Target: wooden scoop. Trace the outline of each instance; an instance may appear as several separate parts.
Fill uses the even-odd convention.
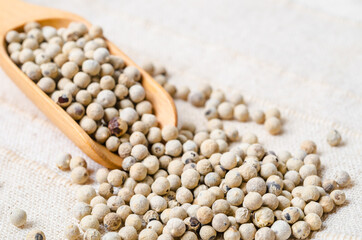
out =
[[[8,54],[5,38],[6,33],[10,30],[16,30],[21,31],[25,23],[35,21],[44,26],[46,25],[56,27],[54,28],[67,27],[72,21],[81,22],[90,27],[90,23],[81,17],[71,13],[54,9],[32,5],[18,0],[0,0],[0,39],[2,42],[0,49],[0,64],[6,73],[25,94],[52,122],[86,154],[95,161],[108,168],[119,168],[122,163],[122,159],[117,155],[111,152],[104,146],[94,141],[71,117],[46,94],[13,63]],[[116,55],[122,57],[126,64],[134,66],[138,68],[142,76],[142,84],[146,91],[147,97],[152,103],[158,120],[161,126],[177,124],[177,112],[173,101],[169,94],[149,75],[113,44],[107,41],[109,51],[112,55]]]

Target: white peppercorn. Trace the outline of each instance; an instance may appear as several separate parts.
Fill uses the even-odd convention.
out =
[[[56,85],[54,80],[48,77],[44,77],[40,79],[37,84],[39,88],[43,90],[44,92],[49,94],[50,93],[54,92]]]
[[[116,97],[113,91],[109,90],[103,90],[99,92],[97,96],[97,102],[105,108],[112,107],[115,105],[116,101]],[[121,117],[122,119],[122,116]]]
[[[281,195],[277,197],[279,202],[278,208],[279,210],[283,210],[288,207],[290,206],[290,200],[284,196],[281,196]]]
[[[300,147],[301,147],[302,151],[303,150],[308,154],[316,153],[317,149],[317,148],[316,144],[312,141],[310,140],[306,140],[302,142]]]
[[[75,120],[79,120],[84,116],[85,112],[85,110],[82,104],[75,102],[76,103],[72,103],[68,108],[67,106],[66,112]]]
[[[324,213],[328,213],[332,211],[335,205],[333,199],[329,196],[322,196],[319,201],[319,204],[322,206],[323,210]]]
[[[92,199],[96,196],[96,192],[93,187],[89,185],[85,185],[85,186],[80,187],[77,191],[76,197],[78,201],[84,202],[89,204]]]
[[[141,144],[138,144],[134,146],[131,151],[131,155],[137,159],[140,160],[142,160],[148,156],[149,154],[148,150],[146,146]]]
[[[190,92],[190,89],[186,86],[179,86],[179,88],[178,86],[175,94],[175,98],[181,99],[185,101],[186,101]]]
[[[137,113],[133,108],[129,107],[122,109],[120,113],[120,118],[124,121],[131,125],[138,120],[139,117]],[[107,91],[106,89],[105,91]]]
[[[5,37],[6,42],[9,43],[16,42],[20,42],[21,40],[18,32],[14,30],[10,30],[9,33],[8,31]]]
[[[344,203],[346,199],[345,193],[341,190],[335,190],[331,192],[330,195],[331,198],[335,204],[336,205],[340,205],[344,204]]]
[[[136,214],[144,214],[149,208],[149,203],[148,199],[144,196],[140,194],[133,195],[130,201],[130,206],[132,211]]]
[[[279,201],[276,195],[271,193],[266,193],[268,194],[264,194],[262,197],[263,202],[263,206],[265,206],[271,209],[272,210],[278,209],[277,208],[279,204]]]
[[[281,132],[282,124],[280,119],[275,117],[269,117],[271,118],[266,117],[266,121],[265,121],[264,125],[266,129],[270,134],[275,135],[279,134]]]
[[[237,160],[236,155],[232,152],[227,152],[221,155],[220,162],[221,166],[228,170],[233,169],[237,164]]]
[[[142,230],[139,234],[139,235],[138,239],[141,240],[156,240],[158,237],[157,233],[152,229],[150,229],[146,228]]]
[[[165,153],[168,155],[175,157],[180,156],[180,155],[182,152],[182,145],[180,141],[178,140],[171,140],[167,142],[165,146]]]
[[[276,220],[271,227],[271,229],[275,234],[276,240],[286,240],[290,237],[291,233],[291,228],[287,222],[280,220]]]
[[[213,227],[212,227],[208,225],[204,225],[206,226],[202,226],[200,230],[199,234],[202,240],[207,240],[216,238],[217,233],[216,232]]]
[[[135,164],[131,166],[129,173],[131,178],[135,179],[137,181],[141,181],[146,177],[147,173],[147,168],[141,163],[135,163]]]
[[[112,212],[110,212],[104,216],[104,221],[103,219],[104,225],[104,227],[108,230],[109,230],[113,231],[118,230],[122,223],[122,219],[120,215],[116,213]]]
[[[37,240],[41,239],[45,240],[46,239],[45,235],[41,230],[37,229],[34,229],[29,232],[28,233],[26,236],[26,240]]]
[[[134,85],[129,88],[129,96],[132,101],[136,103],[138,103],[144,100],[146,95],[144,88],[140,85]]]
[[[198,184],[200,179],[200,175],[199,174],[196,170],[192,169],[189,169],[184,172],[183,172],[181,176],[181,180],[182,186],[183,186],[189,189],[194,189]]]
[[[10,215],[10,221],[14,226],[19,227],[23,226],[26,222],[27,218],[27,215],[25,211],[21,209],[13,209]]]
[[[99,226],[99,223],[96,217],[92,215],[88,215],[84,217],[81,220],[80,224],[80,228],[84,231],[88,230],[89,229],[94,229],[98,230]]]
[[[88,229],[87,229],[84,234],[84,240],[101,240],[101,235],[99,231],[95,229],[90,229],[92,228]]]
[[[121,240],[121,238],[117,232],[107,232],[104,236],[103,234],[102,240]]]
[[[158,177],[154,182],[151,187],[153,192],[159,195],[163,195],[167,194],[170,190],[170,183],[167,178],[163,177]]]
[[[138,215],[134,214],[130,214],[127,218],[125,222],[125,226],[130,226],[134,227],[137,231],[141,230],[142,226],[142,220]]]
[[[256,192],[262,195],[266,192],[266,185],[265,181],[261,178],[260,177],[256,177],[249,180],[246,185],[246,190],[248,193],[252,192]]]
[[[302,210],[304,210],[306,204],[304,200],[298,197],[296,197],[292,199],[291,202],[291,203],[293,207],[297,207],[301,209]]]
[[[235,107],[233,111],[234,118],[239,121],[245,122],[246,121],[249,119],[249,112],[247,108],[244,104],[240,104],[236,106]]]
[[[262,198],[260,194],[256,192],[249,192],[244,198],[243,206],[251,210],[255,210],[259,209],[262,205]]]
[[[97,125],[95,121],[92,119],[86,116],[84,116],[80,121],[79,123],[82,128],[86,133],[90,134],[94,133],[97,129]]]
[[[191,91],[188,95],[188,101],[193,105],[196,107],[200,107],[204,106],[206,99],[204,93],[199,91]]]
[[[92,216],[96,217],[97,220],[101,223],[102,223],[104,218],[107,214],[111,212],[109,207],[106,204],[100,203],[98,204],[97,204],[93,207],[92,212],[91,211]]]
[[[150,199],[150,206],[152,210],[156,210],[155,211],[160,213],[164,211],[167,207],[167,203],[165,199],[160,196],[155,196]]]
[[[281,216],[283,220],[290,224],[292,224],[299,220],[300,216],[299,212],[297,208],[298,207],[288,207],[284,209]]]
[[[246,240],[253,240],[255,236],[256,232],[256,228],[255,228],[254,224],[250,223],[244,223],[246,224],[241,224],[239,228],[239,231],[241,235],[241,239]]]
[[[34,55],[32,50],[27,48],[20,50],[19,58],[19,62],[23,64],[26,62],[30,61],[31,62],[35,59],[35,55]],[[32,65],[35,66],[35,65],[36,64]]]
[[[70,166],[71,155],[67,153],[62,153],[58,156],[57,156],[56,160],[56,164],[59,169],[63,171],[67,170],[71,167]]]
[[[322,186],[325,191],[329,193],[330,192],[336,189],[337,188],[337,184],[336,181],[335,181],[331,179],[327,179],[322,182]]]
[[[307,204],[306,205],[304,209],[304,212],[306,215],[310,213],[314,213],[318,215],[320,217],[322,217],[323,213],[323,209],[321,205],[317,202],[312,201]]]
[[[275,240],[275,234],[270,228],[266,227],[264,227],[260,228],[256,233],[255,236],[255,240]]]
[[[265,120],[265,115],[263,111],[259,110],[254,110],[250,112],[250,116],[253,121],[259,124],[263,124]]]
[[[238,168],[240,169],[238,169],[242,177],[245,181],[249,181],[250,179],[255,178],[258,174],[257,169],[250,164],[243,164],[243,165]]]
[[[72,170],[71,175],[72,182],[78,184],[83,184],[88,181],[89,175],[86,168],[79,166],[80,167],[76,167]]]
[[[335,180],[338,185],[338,186],[342,187],[346,187],[350,182],[350,178],[349,174],[345,171],[338,171]]]
[[[271,177],[272,175],[276,175],[278,171],[277,167],[272,163],[261,164],[260,175],[265,179]],[[277,190],[281,190],[279,187]],[[276,187],[278,186],[273,185]],[[281,182],[282,184],[282,181]]]
[[[186,229],[185,223],[180,219],[178,218],[170,218],[167,223],[165,228],[167,229],[170,234],[174,237],[180,237],[185,233]]]
[[[304,221],[309,225],[311,230],[314,231],[316,231],[320,229],[322,225],[322,223],[321,219],[317,214],[313,213],[309,213],[304,217]]]
[[[113,195],[113,186],[110,184],[106,182],[105,182],[101,184],[100,185],[98,189],[98,192],[100,196],[105,197],[103,198],[107,199],[111,196]]]
[[[340,134],[337,130],[332,130],[328,132],[327,137],[327,141],[330,146],[337,146],[341,143],[342,139],[342,138]]]
[[[178,190],[181,186],[181,178],[178,176],[174,174],[170,174],[172,175],[167,176],[167,180],[169,181],[170,185],[170,190],[174,191]]]
[[[67,239],[71,240],[75,240],[79,238],[80,232],[78,226],[74,224],[71,224],[66,227],[64,235]]]
[[[132,226],[124,226],[126,227],[122,227],[118,233],[120,235],[121,239],[128,240],[137,240],[138,238],[138,234],[136,229]]]
[[[246,134],[245,132],[243,136],[242,134],[242,142],[244,143],[253,144],[258,142],[258,139],[256,135],[252,133],[248,132]],[[244,145],[245,147],[248,145]],[[247,150],[243,151],[246,152],[246,151]]]
[[[101,67],[99,63],[97,61],[90,59],[86,60],[82,63],[82,69],[83,71],[91,76],[93,76],[97,75],[100,71]]]
[[[230,222],[228,218],[225,214],[221,213],[215,215],[212,221],[212,227],[218,232],[225,232],[228,228],[230,226]]]
[[[287,161],[286,165],[289,171],[295,170],[293,171],[299,171],[299,170],[304,164],[302,160],[297,158],[291,158]]]
[[[92,207],[87,204],[83,202],[79,202],[75,204],[72,209],[73,216],[78,220],[80,220],[84,217],[91,214],[92,208]]]
[[[291,180],[295,185],[295,186],[299,185],[301,178],[300,180],[300,175],[297,171],[291,170],[293,171],[289,171],[284,175],[284,179]]]
[[[181,187],[177,189],[176,194],[176,200],[180,203],[182,204],[187,203],[191,203],[193,201],[193,197],[192,192],[188,189],[184,187]]]
[[[292,225],[292,230],[293,236],[297,239],[304,239],[308,237],[310,233],[311,230],[309,225],[304,221],[298,221]]]
[[[91,199],[90,204],[91,207],[93,207],[98,204],[107,204],[107,201],[104,197],[100,196],[95,196],[95,197]]]
[[[319,156],[316,154],[308,154],[304,159],[304,164],[311,164],[315,165],[317,169],[319,169],[321,164]]]
[[[134,66],[127,66],[124,70],[124,72],[123,73],[130,78],[136,80],[134,81],[139,81],[141,79],[141,75],[138,69]]]

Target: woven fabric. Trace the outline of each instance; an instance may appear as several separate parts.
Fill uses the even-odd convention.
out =
[[[198,83],[207,82],[227,92],[238,91],[243,94],[250,109],[264,109],[275,106],[281,110],[283,119],[283,135],[269,136],[261,125],[253,123],[235,123],[241,133],[254,132],[268,149],[277,151],[286,150],[295,152],[304,139],[316,141],[321,158],[323,178],[332,178],[338,170],[343,169],[349,172],[353,180],[351,186],[346,189],[347,203],[324,217],[322,229],[312,235],[312,239],[362,239],[361,218],[362,184],[361,180],[362,168],[362,85],[361,80],[362,66],[362,3],[354,0],[322,0],[314,1],[300,0],[226,1],[194,1],[190,0],[176,1],[157,0],[153,1],[99,0],[67,0],[59,1],[31,0],[31,2],[74,12],[104,27],[105,36],[115,43],[134,60],[139,63],[149,60],[166,66],[171,76],[170,81],[178,86],[185,85],[195,88]],[[0,69],[0,239],[22,239],[31,228],[38,228],[44,231],[48,239],[63,239],[63,228],[74,221],[69,211],[75,202],[74,192],[78,188],[70,182],[69,172],[62,172],[55,167],[54,157],[62,151],[85,157],[83,153],[52,124],[20,91]],[[186,103],[177,101],[180,122],[187,120],[198,120],[201,129],[205,122],[200,111]],[[9,224],[9,214],[14,207],[23,208],[28,214],[28,224],[19,229]],[[332,148],[326,142],[326,133],[333,128],[337,129],[343,137],[343,145]],[[96,171],[100,166],[87,158],[90,171]]]

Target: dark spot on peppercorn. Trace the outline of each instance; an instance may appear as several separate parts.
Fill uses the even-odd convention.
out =
[[[278,184],[274,182],[271,182],[267,183],[267,185],[268,191],[272,191],[274,189],[280,190],[281,188],[282,187]]]
[[[76,107],[75,112],[77,115],[82,115],[84,113],[84,109],[79,107]]]
[[[115,117],[111,119],[108,124],[108,127],[112,135],[113,133],[115,136],[119,136],[123,134],[124,133],[123,129],[120,128],[120,121],[122,121],[119,117]]]
[[[43,236],[41,235],[43,234],[37,233],[35,236],[35,240],[44,240]]]
[[[58,98],[58,103],[65,103],[69,101],[69,98],[65,95],[63,95]]]
[[[291,219],[290,215],[291,214],[287,213],[284,215],[286,220],[290,221]]]
[[[195,227],[201,224],[200,223],[197,219],[198,218],[192,217],[190,219],[190,226]]]
[[[334,188],[333,184],[326,184],[328,185],[324,187],[325,191],[327,192],[331,192]]]
[[[268,151],[268,155],[267,153],[268,156],[269,154],[272,155],[276,156],[276,153],[273,151]]]

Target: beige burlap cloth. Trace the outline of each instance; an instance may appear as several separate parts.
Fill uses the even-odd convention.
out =
[[[323,166],[322,174],[324,178],[332,177],[339,168],[348,171],[353,179],[353,185],[346,189],[347,203],[324,218],[322,230],[312,235],[312,239],[362,239],[362,184],[361,180],[362,168],[362,120],[362,3],[354,0],[327,0],[309,1],[305,0],[221,1],[172,1],[158,0],[154,1],[84,0],[66,0],[60,1],[32,0],[31,2],[71,11],[81,15],[96,24],[104,26],[105,35],[116,44],[138,63],[149,60],[165,65],[171,74],[171,81],[177,85],[187,85],[194,88],[199,82],[208,82],[228,92],[239,91],[244,94],[250,109],[265,109],[271,106],[280,107],[284,121],[284,133],[279,136],[269,136],[262,126],[250,122],[237,124],[241,133],[255,132],[268,149],[296,151],[303,140],[310,139],[317,143]],[[75,201],[74,192],[77,187],[70,182],[69,172],[59,172],[54,163],[54,156],[61,152],[69,152],[74,155],[84,154],[56,128],[17,88],[0,69],[0,239],[22,240],[31,228],[40,228],[46,233],[47,239],[63,239],[64,226],[74,222],[70,210]],[[28,222],[24,228],[19,229],[9,224],[9,212],[17,206],[28,212]],[[200,119],[200,126],[204,122],[199,111],[182,102],[177,102],[180,119]],[[332,127],[340,131],[344,140],[342,146],[333,149],[326,142],[326,134]],[[95,171],[100,166],[87,158],[90,170]]]

